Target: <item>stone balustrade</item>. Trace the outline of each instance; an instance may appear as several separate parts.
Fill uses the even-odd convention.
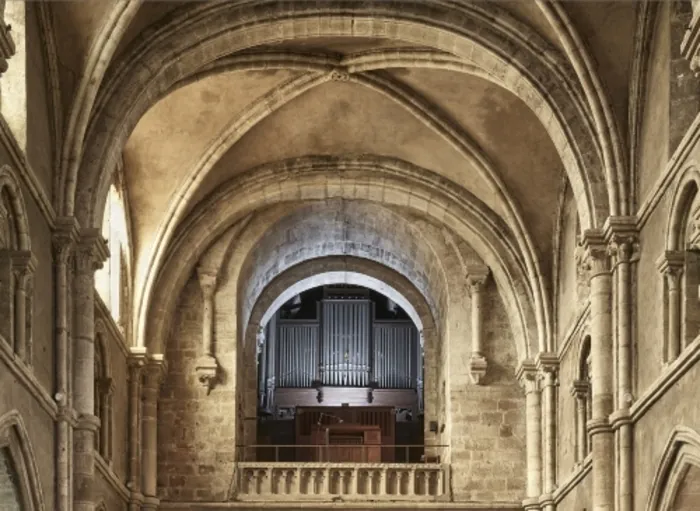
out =
[[[240,462],[237,469],[237,499],[250,501],[291,500],[307,501],[364,500],[368,501],[377,500],[395,501],[400,500],[413,500],[432,501],[448,499],[449,466],[444,464],[431,464],[427,463],[415,464],[372,463],[354,464],[350,463]]]

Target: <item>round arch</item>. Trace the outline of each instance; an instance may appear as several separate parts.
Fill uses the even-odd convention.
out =
[[[459,190],[445,189],[445,183],[404,163],[381,164],[373,159],[362,161],[331,158],[308,158],[266,166],[232,181],[212,198],[206,210],[196,210],[183,226],[161,271],[155,293],[148,304],[160,303],[150,314],[139,314],[138,341],[151,340],[155,352],[163,349],[166,318],[174,305],[173,297],[183,285],[203,251],[230,226],[262,208],[284,203],[319,200],[336,197],[372,201],[402,207],[428,217],[452,230],[467,241],[493,272],[509,315],[520,359],[525,359],[543,349],[544,329],[540,329],[535,313],[547,301],[543,283],[532,285],[522,266],[509,230],[499,219],[479,205],[478,201]],[[240,194],[245,200],[231,200],[232,196]],[[540,338],[540,348],[532,342]],[[442,188],[445,192],[437,193],[434,188]]]
[[[422,335],[422,342],[424,350],[424,397],[426,418],[437,418],[445,409],[438,382],[440,371],[438,358],[443,335],[433,317],[429,306],[423,294],[404,276],[394,270],[376,262],[354,257],[326,257],[328,258],[311,259],[290,268],[277,275],[258,295],[252,310],[251,317],[244,332],[240,332],[240,337],[244,343],[242,360],[239,360],[245,370],[239,372],[239,387],[242,391],[245,408],[249,406],[248,413],[253,413],[251,403],[256,403],[255,375],[256,365],[253,361],[256,354],[256,337],[261,326],[265,324],[264,319],[277,301],[282,296],[299,282],[305,282],[312,287],[314,279],[339,274],[349,276],[355,274],[364,283],[382,283],[411,306],[418,318]],[[249,430],[243,435],[251,435]]]
[[[686,169],[679,179],[675,188],[671,205],[666,234],[666,251],[680,251],[684,250],[683,241],[685,235],[682,231],[686,224],[690,206],[693,200],[700,190],[700,171],[694,166]]]

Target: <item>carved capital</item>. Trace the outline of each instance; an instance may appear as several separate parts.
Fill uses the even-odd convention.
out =
[[[55,264],[59,265],[68,263],[79,237],[77,223],[74,217],[60,217],[56,219],[52,240],[53,247]]]
[[[535,363],[531,361],[522,361],[516,372],[516,377],[520,385],[525,391],[526,394],[539,391],[539,384],[537,375],[538,373],[537,368]]]
[[[217,272],[210,269],[206,269],[198,266],[197,270],[198,278],[204,297],[209,299],[213,297],[217,284]]]
[[[473,354],[469,362],[469,371],[471,382],[479,386],[482,382],[484,377],[485,377],[488,365],[486,359],[482,356]]]
[[[656,265],[661,274],[667,278],[668,284],[670,289],[674,289],[678,286],[680,278],[683,272],[685,264],[685,253],[680,251],[665,251],[657,260]]]
[[[200,385],[203,386],[208,394],[214,386],[217,378],[218,368],[218,364],[215,358],[210,355],[206,355],[199,358],[196,363],[195,372]]]
[[[76,271],[79,273],[93,273],[101,268],[106,260],[110,257],[106,241],[97,229],[86,229],[81,232],[80,239],[76,248],[75,255]]]
[[[557,355],[553,353],[547,353],[543,352],[538,354],[536,361],[536,365],[540,379],[544,381],[544,384],[548,386],[557,384],[556,383],[559,367],[559,359]]]
[[[167,363],[162,355],[153,355],[148,357],[147,361],[145,361],[144,369],[145,379],[144,383],[147,388],[158,388],[164,379],[167,372]]]
[[[36,259],[30,251],[15,251],[11,253],[12,270],[20,288],[25,290],[29,278],[33,275],[36,269]]]
[[[589,278],[592,278],[602,273],[608,273],[610,270],[610,255],[609,248],[604,235],[600,230],[589,230],[584,233],[582,243],[583,252],[582,263],[584,267],[589,273]]]
[[[471,297],[475,295],[474,294],[482,292],[490,272],[488,267],[481,265],[472,265],[467,268],[467,286]]]
[[[570,391],[572,396],[579,400],[583,400],[587,398],[590,393],[590,382],[583,380],[574,380],[572,384]]]
[[[139,378],[141,374],[141,371],[146,364],[148,360],[147,352],[145,347],[131,347],[129,355],[127,358],[127,364],[129,368],[129,376],[130,378],[134,377]]]

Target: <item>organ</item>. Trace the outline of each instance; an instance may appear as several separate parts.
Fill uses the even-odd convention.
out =
[[[263,443],[307,445],[323,443],[372,441],[383,444],[422,442],[421,427],[423,362],[420,334],[416,326],[402,310],[385,297],[368,289],[348,286],[326,286],[306,293],[285,304],[271,319],[259,339],[258,369],[259,411],[259,440]],[[308,460],[315,459],[323,452],[348,457],[363,455],[390,461],[395,457],[394,451],[385,449],[359,449],[348,446],[324,451],[298,449],[295,458]],[[342,417],[342,423],[313,428],[317,416]]]
[[[299,402],[339,406],[343,403],[370,405],[378,398],[381,405],[386,405],[386,396],[419,414],[422,401],[417,394],[422,385],[422,352],[419,333],[415,325],[405,315],[397,314],[397,318],[377,317],[377,299],[370,297],[369,290],[362,288],[323,287],[323,299],[316,301],[314,318],[304,317],[281,308],[266,327],[260,350],[258,364],[260,408],[266,413],[274,413],[276,409],[297,406]]]

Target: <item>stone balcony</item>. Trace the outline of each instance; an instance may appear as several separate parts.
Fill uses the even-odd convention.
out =
[[[245,501],[276,501],[287,500],[311,502],[367,501],[411,501],[434,502],[449,500],[449,465],[437,463],[337,463],[315,462],[240,462],[237,469],[236,500]]]

